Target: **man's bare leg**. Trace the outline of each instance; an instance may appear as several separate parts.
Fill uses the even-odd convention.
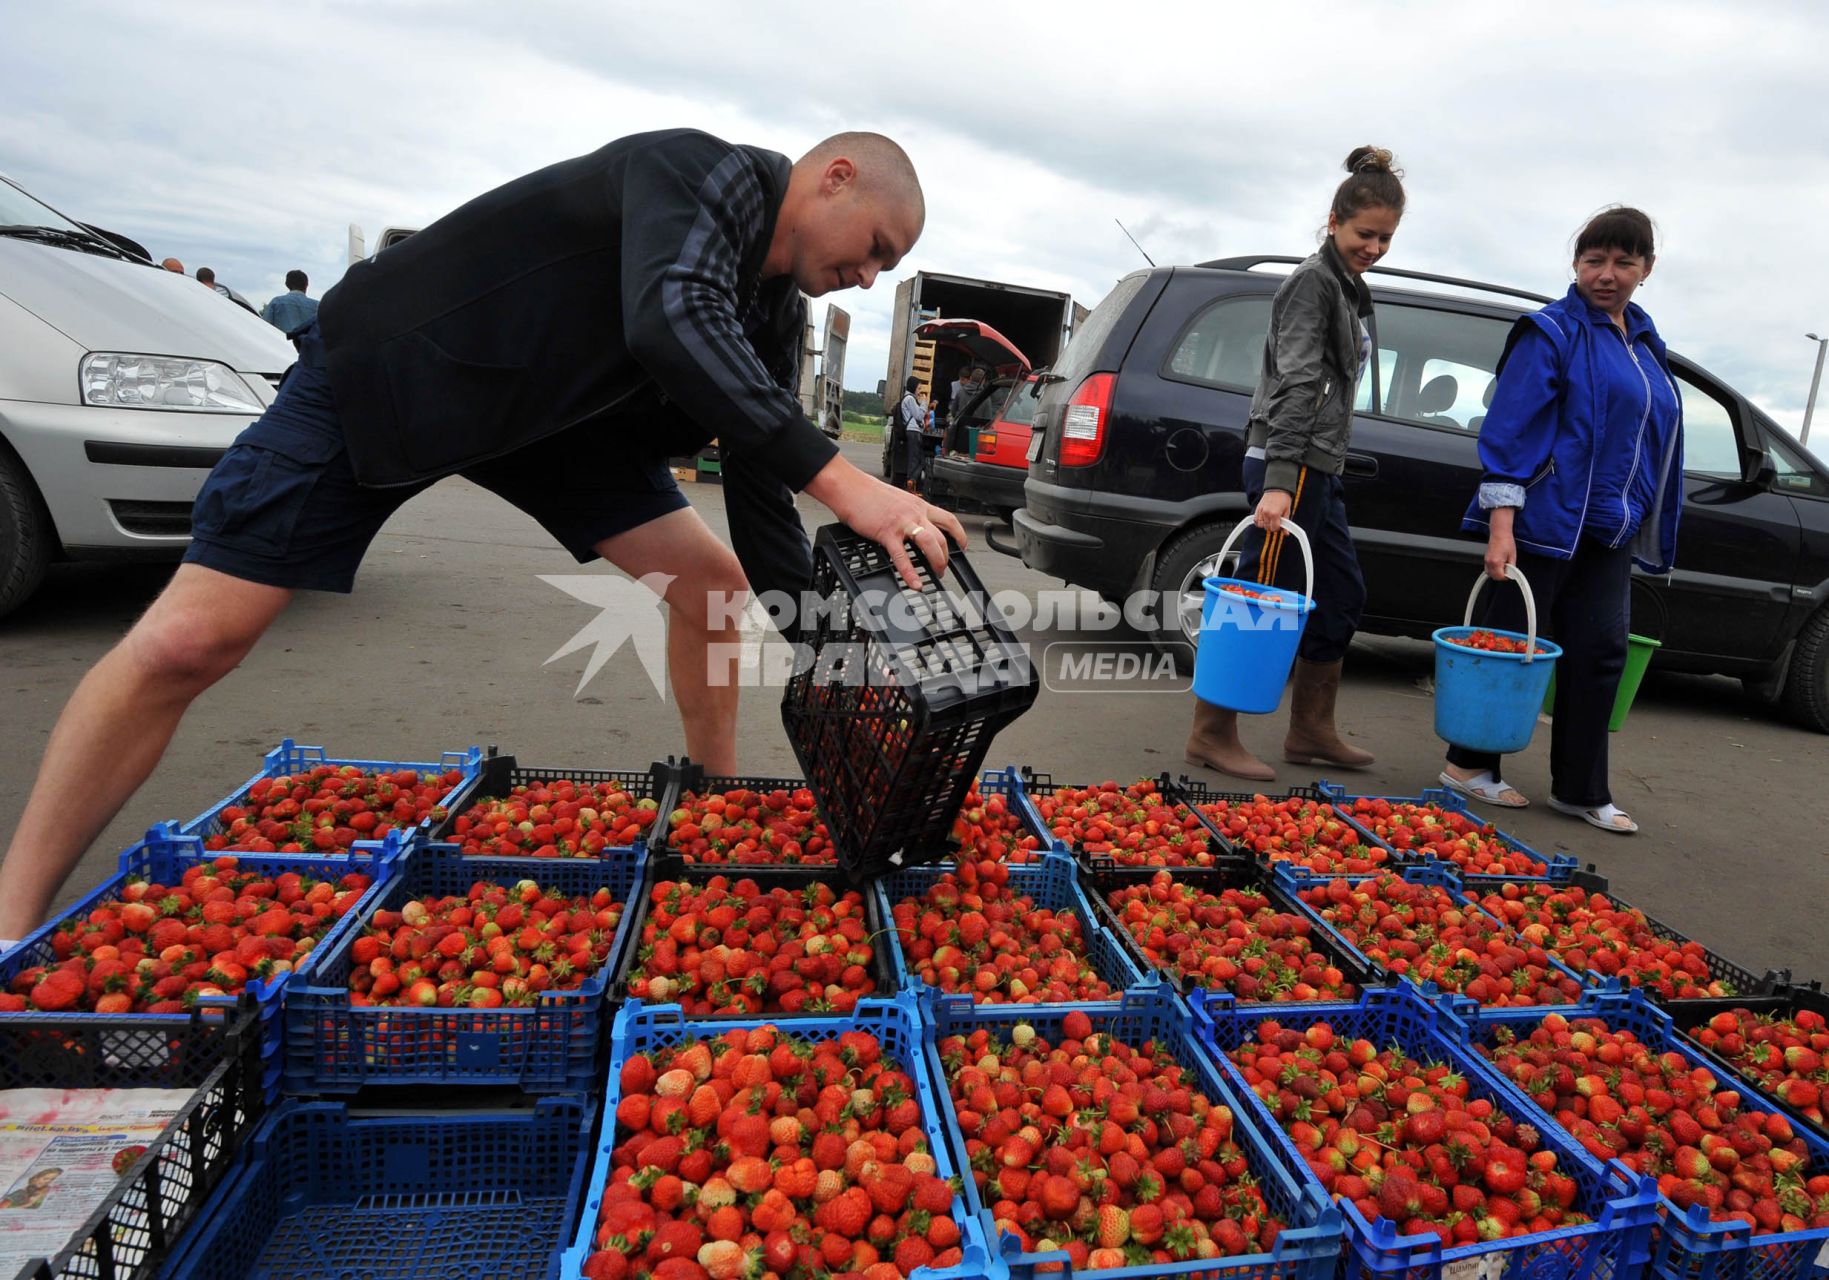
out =
[[[635,579],[656,572],[673,576],[663,594],[668,606],[668,658],[670,682],[681,716],[688,755],[712,774],[736,774],[736,717],[739,690],[728,662],[711,671],[713,645],[737,645],[739,628],[720,607],[725,601],[740,601],[749,586],[735,554],[718,539],[695,512],[684,508],[597,544],[599,554]]]
[[[35,783],[0,870],[0,937],[19,938],[40,923],[59,889],[85,851],[154,769],[190,702],[237,665],[291,599],[292,591],[244,581],[197,565],[185,564],[130,631],[80,682],[54,728]]]

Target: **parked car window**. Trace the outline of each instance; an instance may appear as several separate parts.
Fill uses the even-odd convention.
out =
[[[1829,496],[1829,485],[1822,474],[1800,453],[1779,437],[1768,434],[1768,449],[1776,471],[1775,486],[1778,490],[1792,494],[1806,494],[1812,496]]]
[[[1674,370],[1682,394],[1684,466],[1685,473],[1720,480],[1740,480],[1745,475],[1739,438],[1729,406],[1721,398],[1699,384],[1683,370]]]
[[[1384,414],[1425,425],[1477,431],[1485,415],[1487,392],[1511,326],[1509,321],[1434,308],[1382,304],[1376,314]],[[1369,379],[1364,379],[1361,390],[1369,405]]]
[[[1397,353],[1389,347],[1381,347],[1379,353],[1379,372],[1378,385],[1387,399],[1391,382],[1396,366]],[[1372,398],[1373,379],[1365,375],[1358,383],[1354,407],[1356,413],[1372,413]]]
[[[1255,388],[1260,372],[1272,305],[1271,297],[1262,295],[1223,299],[1198,312],[1179,339],[1167,361],[1163,374],[1170,379],[1250,392]]]
[[[1031,393],[1034,382],[1025,381],[1017,383],[1005,401],[1000,414],[1001,420],[1009,424],[1022,425],[1032,424],[1039,405],[1039,399]]]
[[[1111,332],[1149,276],[1149,272],[1137,272],[1119,282],[1099,305],[1081,321],[1052,372],[1064,381],[1076,384],[1093,370],[1093,365]]]

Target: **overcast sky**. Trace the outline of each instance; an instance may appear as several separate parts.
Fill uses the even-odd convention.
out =
[[[34,3],[0,0],[0,169],[67,214],[125,233],[263,302],[300,266],[318,294],[342,272],[346,226],[420,225],[494,184],[630,132],[685,124],[794,155],[840,128],[881,129],[909,148],[928,192],[928,229],[896,278],[921,268],[1066,290],[1090,306],[1143,260],[1114,224],[1120,218],[1158,263],[1188,263],[1226,254],[1311,252],[1345,153],[1362,141],[1393,148],[1406,171],[1411,204],[1387,263],[1559,293],[1567,286],[1572,232],[1606,202],[1641,204],[1660,223],[1660,261],[1641,298],[1672,345],[1742,389],[1796,431],[1816,351],[1805,331],[1829,332],[1829,142],[1829,5],[1720,2],[1629,4],[1326,3],[877,4],[870,0],[622,5],[594,3]],[[855,315],[847,385],[874,389],[885,365],[891,294],[885,284],[832,297]]]

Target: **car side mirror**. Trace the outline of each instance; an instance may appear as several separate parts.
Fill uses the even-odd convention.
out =
[[[1776,482],[1777,472],[1775,463],[1770,452],[1762,448],[1748,460],[1746,471],[1746,483],[1751,486],[1763,490],[1771,488]]]

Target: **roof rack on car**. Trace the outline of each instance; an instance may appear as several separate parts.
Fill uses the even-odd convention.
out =
[[[1544,304],[1551,303],[1553,299],[1536,293],[1511,287],[1404,269],[1375,266],[1369,270],[1385,275],[1428,282],[1518,298]],[[1305,259],[1284,255],[1249,255],[1209,261],[1197,264],[1200,268],[1245,271],[1263,264],[1298,264]]]

